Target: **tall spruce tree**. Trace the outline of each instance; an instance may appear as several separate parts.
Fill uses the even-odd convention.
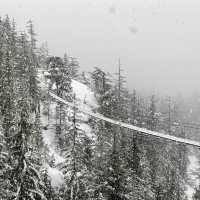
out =
[[[64,163],[60,165],[60,167],[64,175],[65,182],[64,191],[64,198],[69,200],[82,199],[92,199],[94,187],[93,188],[94,183],[92,181],[93,177],[90,163],[91,157],[90,149],[87,144],[90,140],[82,129],[79,128],[80,124],[80,117],[76,107],[75,100],[75,95],[74,98],[74,106],[73,111],[70,122],[72,127],[69,127],[68,131],[65,135],[65,147],[62,151],[65,159]]]
[[[46,199],[41,189],[43,186],[39,171],[41,166],[39,154],[32,146],[30,140],[32,133],[32,129],[30,121],[30,103],[27,98],[22,98],[19,102],[20,109],[19,110],[19,120],[17,130],[17,132],[13,138],[13,143],[11,148],[12,164],[12,177],[11,182],[13,186],[13,198],[21,200],[24,199],[31,200],[35,199],[42,200]]]
[[[36,40],[35,36],[36,36],[34,29],[33,22],[30,20],[29,20],[27,25],[28,27],[28,32],[30,40],[29,43],[30,43],[29,48],[29,65],[28,69],[29,73],[29,92],[32,99],[32,110],[36,113],[40,111],[39,108],[39,91],[37,77],[37,70],[39,66],[38,61],[38,59],[36,53]]]
[[[10,199],[12,195],[12,191],[11,190],[12,186],[10,182],[10,175],[9,173],[11,169],[11,166],[9,160],[9,151],[7,143],[5,139],[5,138],[2,127],[0,124],[0,187],[0,199],[4,200],[9,199]]]

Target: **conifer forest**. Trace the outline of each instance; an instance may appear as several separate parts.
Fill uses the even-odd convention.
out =
[[[59,56],[50,54],[47,45],[41,45],[37,37],[40,33],[36,32],[34,24],[31,20],[27,22],[24,32],[18,31],[16,22],[10,16],[1,16],[0,21],[0,200],[200,200],[200,169],[199,160],[200,152],[198,147],[156,136],[120,126],[120,122],[165,135],[170,135],[178,138],[189,139],[196,142],[200,141],[198,120],[200,115],[199,99],[200,95],[194,95],[190,97],[183,97],[179,95],[164,96],[153,93],[149,94],[143,93],[134,88],[127,87],[125,73],[123,66],[123,59],[116,59],[116,65],[112,67],[113,73],[108,72],[99,66],[94,66],[92,71],[84,71],[75,55],[69,55],[63,51],[63,56]],[[92,116],[95,115],[118,121],[119,125],[114,124],[102,119]],[[57,98],[49,94],[54,94]]]

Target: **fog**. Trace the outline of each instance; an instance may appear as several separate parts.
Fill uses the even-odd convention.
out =
[[[42,42],[47,41],[49,46],[50,54],[61,56],[65,53],[78,58],[82,70],[90,71],[95,66],[100,67],[112,73],[117,72],[118,58],[120,57],[123,68],[127,77],[127,84],[130,89],[136,88],[140,90],[151,91],[167,94],[173,94],[179,92],[186,94],[199,91],[200,80],[199,76],[200,72],[200,58],[199,54],[200,50],[200,1],[196,0],[94,0],[14,0],[0,0],[0,11],[1,15],[7,14],[11,17],[14,17],[19,29],[21,30],[25,29],[26,20],[32,19],[35,25],[38,41]]]

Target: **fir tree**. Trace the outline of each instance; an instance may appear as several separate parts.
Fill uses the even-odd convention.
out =
[[[88,182],[92,177],[90,165],[88,162],[90,159],[90,151],[88,147],[86,146],[85,141],[89,141],[84,131],[79,128],[80,118],[78,115],[76,106],[74,106],[73,110],[73,114],[71,123],[71,127],[69,128],[68,132],[65,136],[65,147],[63,150],[63,154],[65,158],[66,162],[61,165],[61,168],[63,172],[65,180],[65,183],[64,198],[72,200],[79,199],[89,199],[91,198],[93,194],[92,190],[93,186],[92,182]]]
[[[0,186],[1,184],[0,191],[0,199],[4,200],[9,199],[10,199],[12,195],[12,190],[11,192],[12,185],[10,183],[10,175],[9,173],[11,169],[11,166],[9,160],[9,152],[8,145],[6,143],[5,137],[3,133],[3,130],[0,126]]]
[[[70,57],[68,64],[69,68],[70,66],[71,76],[72,78],[77,79],[78,78],[78,74],[79,64],[76,58],[72,57]]]
[[[35,40],[36,33],[35,35],[33,24],[31,20],[29,20],[28,23],[28,32],[30,37],[29,58],[29,69],[28,67],[29,75],[29,91],[30,95],[32,98],[32,110],[36,112],[39,112],[39,91],[37,77],[38,59],[36,53],[36,38]]]
[[[36,200],[41,199],[41,200],[46,199],[41,189],[43,186],[39,171],[41,165],[39,155],[37,151],[33,149],[30,143],[30,138],[32,133],[31,129],[31,125],[29,121],[30,105],[26,99],[22,99],[19,103],[20,108],[19,111],[20,117],[17,132],[13,138],[13,144],[11,149],[12,153],[11,154],[13,161],[12,179],[11,182],[13,186],[13,190],[14,194],[12,198],[21,200],[24,199]]]

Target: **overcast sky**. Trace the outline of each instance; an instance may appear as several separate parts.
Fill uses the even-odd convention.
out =
[[[129,88],[133,88],[159,91],[163,93],[174,92],[200,91],[200,0],[0,0],[0,11],[1,15],[8,14],[16,20],[19,29],[24,29],[26,21],[31,18],[34,22],[36,31],[38,34],[38,40],[48,42],[50,54],[62,56],[64,52],[79,59],[82,70],[90,70],[95,66],[102,67],[106,70],[115,73],[117,70],[117,63],[119,56],[121,59],[122,67],[124,68],[128,83]]]

